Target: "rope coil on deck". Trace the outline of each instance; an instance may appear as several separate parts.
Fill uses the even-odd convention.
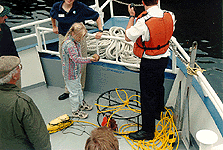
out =
[[[106,39],[100,38],[102,39],[98,39],[98,42],[99,56],[102,58],[110,60],[116,60],[116,57],[118,57],[118,61],[125,62],[123,63],[139,64],[141,60],[141,59],[134,55],[133,51],[133,47],[134,43],[133,42],[119,41],[121,40]],[[124,38],[125,36],[125,29],[121,27],[114,27],[116,26],[109,28],[109,31],[104,30],[102,35],[109,36],[121,37]],[[96,39],[93,37],[88,36],[86,40],[87,44],[87,47],[88,55],[93,55],[91,54],[97,53],[97,47],[96,43],[97,43]],[[139,71],[139,69],[132,67],[125,67],[129,69],[131,70],[138,71]]]
[[[125,124],[120,127],[118,132],[114,131],[116,134],[120,135],[125,138],[127,142],[131,145],[132,149],[137,150],[139,149],[146,150],[154,149],[159,150],[166,149],[171,150],[173,149],[173,145],[171,144],[175,143],[175,142],[178,137],[178,143],[176,149],[178,149],[179,143],[179,137],[176,126],[175,126],[173,118],[173,113],[171,109],[166,109],[165,107],[166,111],[165,113],[161,112],[161,119],[157,125],[156,126],[156,130],[154,134],[155,136],[153,140],[146,141],[144,140],[134,140],[130,139],[127,135],[131,133],[136,131],[125,131],[129,128],[133,126],[137,126],[139,125],[134,123],[126,124]],[[112,113],[109,118],[107,124],[108,127],[109,123],[109,122],[113,115],[120,111],[132,110],[133,111],[137,113],[141,113],[141,110],[136,109],[132,109],[132,108],[128,106],[129,102],[129,100],[133,97],[141,97],[138,95],[133,95],[129,97],[125,90],[119,90],[123,92],[124,92],[126,96],[126,100],[123,100],[120,96],[118,91],[117,90],[119,89],[115,89],[119,99],[124,103],[117,106],[105,106],[98,104],[94,104],[99,107],[98,111],[96,112],[101,113],[105,113],[110,112]],[[101,107],[108,108],[112,108],[109,110],[100,110]],[[140,104],[140,102],[136,100],[133,100],[137,103]]]
[[[167,112],[162,112],[160,117],[161,119],[157,125],[156,126],[156,130],[154,134],[155,136],[153,140],[146,141],[144,140],[134,140],[130,139],[127,135],[131,133],[136,131],[126,131],[127,129],[131,127],[137,126],[139,125],[135,123],[125,124],[121,125],[118,131],[114,131],[115,135],[120,135],[126,139],[126,140],[134,150],[154,150],[154,149],[158,150],[162,150],[166,149],[171,150],[173,149],[173,143],[175,143],[177,139],[178,141],[178,145],[177,143],[176,150],[177,150],[179,145],[179,137],[173,118],[173,113],[171,109],[169,109],[165,108]],[[109,119],[107,125],[108,127],[108,124],[112,116],[116,113],[120,111],[124,111],[128,110],[128,109],[137,113],[141,113],[141,110],[137,109],[132,109],[129,105],[130,99],[134,97],[141,97],[138,95],[133,95],[129,97],[127,92],[125,90],[121,89],[119,90],[124,93],[126,100],[123,100],[120,95],[117,88],[115,90],[119,99],[123,102],[116,106],[104,106],[99,104],[95,104],[96,106],[101,107],[111,108],[112,114]],[[77,130],[81,133],[79,134],[75,133],[77,132],[66,131],[67,128],[65,128],[61,129],[63,134],[66,134],[71,133],[75,135],[81,136],[84,132],[85,133],[89,135],[90,134],[85,131],[85,128],[81,129],[76,128],[72,127],[74,128],[73,129]],[[99,127],[99,126],[93,123],[85,121],[77,120],[72,120],[72,122],[73,126],[74,126],[78,125],[74,123],[82,123],[89,124],[92,126]],[[108,112],[107,110],[103,111],[102,112],[99,108],[98,110],[98,114]],[[141,103],[137,100],[132,100],[139,104]],[[85,126],[84,124],[79,124],[80,125]],[[66,115],[68,119],[70,118]],[[55,132],[59,131],[61,130],[55,130],[57,131]],[[126,107],[128,108],[123,108]]]

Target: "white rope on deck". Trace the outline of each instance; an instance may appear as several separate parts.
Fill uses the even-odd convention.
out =
[[[117,57],[120,62],[135,64],[139,64],[140,63],[140,59],[136,56],[134,55],[133,51],[133,47],[134,43],[132,42],[127,42],[122,40],[108,39],[102,38],[98,40],[99,57],[110,60],[116,60]],[[125,29],[121,27],[112,27],[108,30],[110,31],[103,31],[103,35],[107,36],[111,36],[124,38],[125,36]],[[93,37],[88,36],[86,40],[87,42],[87,47],[88,55],[93,55],[91,54],[97,53],[97,44],[96,46],[97,40]],[[140,71],[139,70],[138,68],[131,67],[127,67],[128,69],[136,71]]]

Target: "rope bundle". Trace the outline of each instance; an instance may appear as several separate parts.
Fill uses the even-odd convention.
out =
[[[111,40],[109,39],[102,39],[98,40],[98,42],[99,56],[102,58],[106,58],[106,54],[105,53],[107,47],[111,44]],[[93,37],[87,36],[86,40],[87,44],[87,47],[88,55],[93,55],[91,54],[97,53],[97,49],[96,42],[97,38],[96,40],[95,37]],[[103,34],[104,35],[109,36],[109,32],[108,31],[104,31]]]
[[[173,143],[177,142],[176,150],[178,149],[179,143],[179,136],[175,124],[174,126],[173,113],[171,109],[169,109],[165,108],[167,112],[161,113],[161,119],[157,125],[156,126],[155,136],[153,140],[146,141],[144,140],[133,140],[131,139],[127,136],[129,133],[136,132],[131,130],[130,128],[135,126],[136,127],[139,125],[135,123],[126,124],[123,124],[120,126],[118,131],[114,131],[117,135],[121,135],[131,146],[133,150],[168,150],[173,150]],[[119,91],[124,92],[125,98],[125,100],[122,99],[118,90],[119,89],[115,89],[116,92],[118,97],[121,101],[120,105],[112,106],[106,106],[98,104],[94,104],[99,107],[98,111],[98,114],[103,113],[110,111],[111,113],[110,118],[109,116],[108,122],[108,124],[112,116],[120,111],[123,111],[130,110],[136,113],[141,113],[141,110],[137,109],[134,109],[128,105],[131,98],[136,97],[141,97],[138,95],[133,95],[129,97],[127,92],[126,91],[121,89],[122,90]],[[95,124],[90,122],[77,120],[73,120],[73,122],[78,123],[84,123],[89,124],[96,127],[100,127],[99,126]],[[136,99],[135,101],[133,98],[133,102],[134,101],[140,105],[140,102]],[[74,132],[67,132],[63,134],[70,133],[77,134]],[[108,108],[111,110],[105,109],[99,109],[102,108]],[[87,133],[86,131],[82,131],[81,136],[84,132]]]
[[[146,141],[144,140],[132,140],[126,135],[135,131],[126,131],[127,129],[132,127],[134,126],[138,126],[138,124],[132,123],[128,124],[124,124],[120,127],[118,132],[114,132],[125,138],[127,142],[131,145],[132,149],[137,150],[141,149],[142,150],[154,150],[152,149],[161,150],[167,150],[165,149],[172,150],[173,148],[173,143],[175,143],[177,139],[178,141],[176,149],[178,149],[179,143],[179,137],[176,126],[175,126],[173,117],[173,113],[171,109],[169,109],[165,108],[167,112],[161,113],[160,119],[161,117],[161,119],[157,125],[156,126],[155,136],[153,140]],[[115,89],[117,94],[119,98],[123,104],[121,104],[117,106],[105,106],[98,104],[94,104],[99,107],[98,111],[96,112],[101,113],[107,113],[108,111],[113,112],[108,120],[108,124],[112,116],[116,113],[120,111],[123,111],[130,110],[137,113],[141,113],[141,110],[136,109],[132,109],[129,105],[129,100],[133,97],[141,97],[138,95],[133,95],[129,97],[126,91],[124,90],[119,90],[123,92],[124,92],[126,96],[126,100],[123,100],[120,96],[118,89]],[[106,109],[102,110],[103,106],[105,108],[110,108],[110,110]],[[134,100],[135,102],[140,104],[140,102],[136,100]]]
[[[140,58],[134,55],[133,50],[133,42],[119,41],[121,40],[106,39],[102,38],[98,40],[98,42],[99,56],[104,59],[112,60],[116,60],[116,57],[119,59],[117,60],[121,62],[135,64],[140,63]],[[112,27],[108,30],[110,31],[103,31],[103,35],[108,36],[122,37],[123,39],[125,36],[125,29],[121,27]],[[97,53],[97,47],[96,43],[97,43],[95,38],[93,37],[88,36],[86,40],[87,42],[87,47],[88,55],[93,55],[91,54]],[[138,69],[131,67],[126,67],[129,68],[131,70],[139,71]]]

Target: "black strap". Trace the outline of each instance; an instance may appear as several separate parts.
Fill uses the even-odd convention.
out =
[[[164,47],[168,45],[169,44],[169,40],[165,45],[160,46],[159,44],[158,46],[154,48],[147,47],[145,46],[145,42],[146,41],[142,42],[143,47],[141,47],[138,43],[137,41],[136,44],[141,48],[145,50],[143,51],[148,50],[159,50]]]
[[[145,50],[159,50],[164,47],[168,45],[169,44],[169,40],[165,45],[160,46],[159,44],[158,46],[154,48],[147,47],[145,46],[145,42],[146,41],[142,42],[143,48]]]

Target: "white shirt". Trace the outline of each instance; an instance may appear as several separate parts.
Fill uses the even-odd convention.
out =
[[[128,29],[126,31],[126,35],[131,41],[136,42],[137,39],[141,36],[142,36],[142,41],[149,41],[150,39],[150,35],[149,30],[146,24],[145,23],[145,18],[143,17],[138,19],[134,26],[132,26]],[[158,6],[154,6],[146,10],[148,14],[147,15],[152,17],[161,18],[163,17],[163,14],[164,10],[161,10]],[[170,51],[169,49],[163,54],[158,55],[154,56],[151,56],[147,55],[144,53],[142,57],[144,58],[151,59],[160,59],[162,57],[166,57],[170,56]],[[168,11],[171,15],[173,20],[174,25],[175,23],[175,17],[173,13]],[[175,27],[174,28],[175,30]]]

